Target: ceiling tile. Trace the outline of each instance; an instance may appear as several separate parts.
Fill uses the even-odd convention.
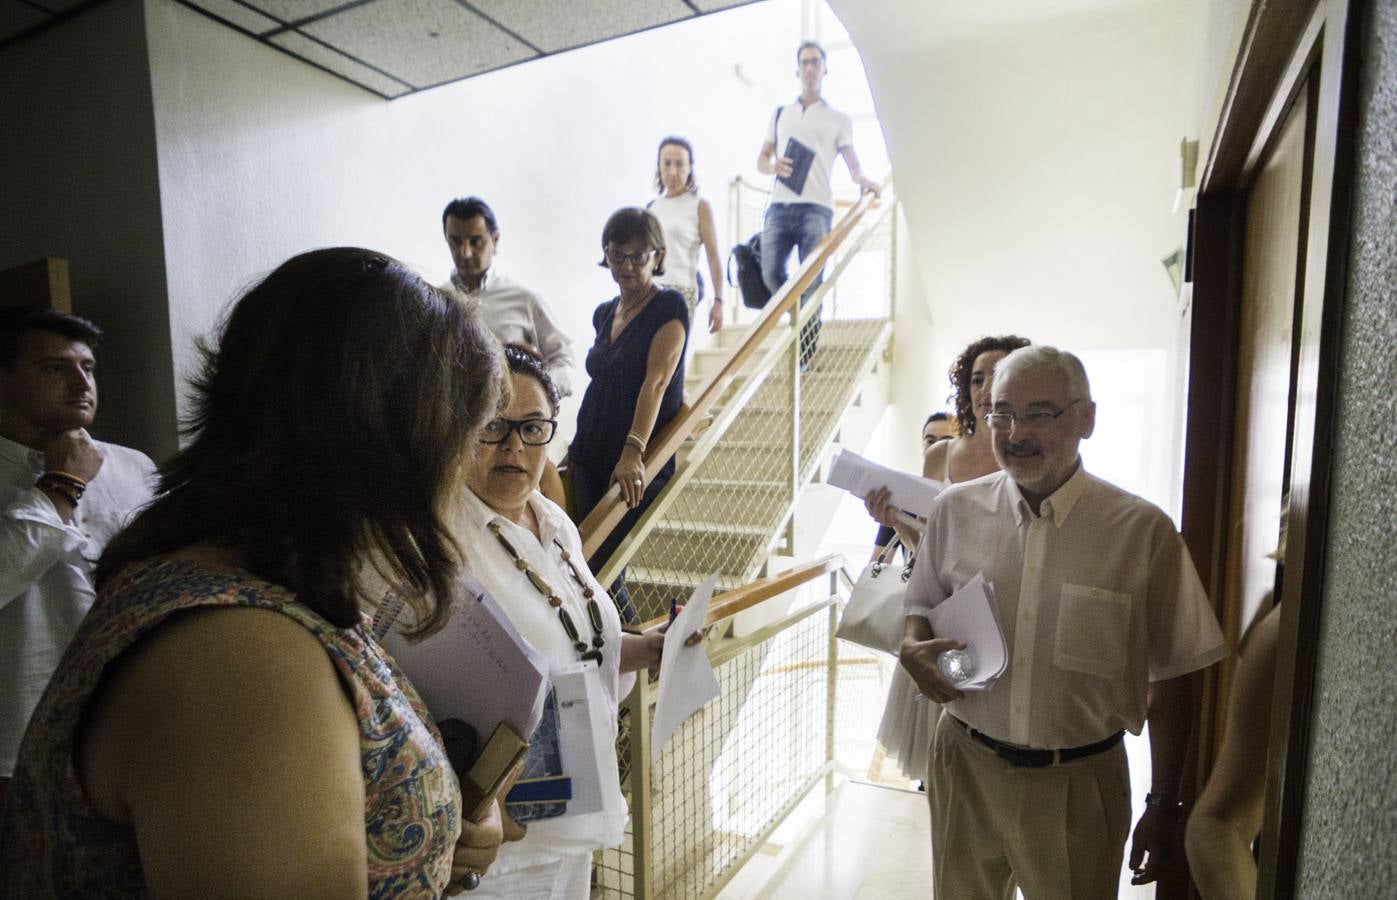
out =
[[[702,12],[706,13],[748,4],[757,0],[692,0],[693,4]]]
[[[271,18],[254,11],[236,0],[183,0],[186,2],[246,31],[256,34],[261,34],[279,27],[281,23]]]
[[[7,39],[49,21],[52,17],[16,0],[0,0],[0,40]]]
[[[78,7],[91,2],[91,0],[32,0],[33,5],[40,7],[51,12],[59,13],[63,13],[71,11]]]
[[[547,53],[588,44],[694,16],[694,11],[681,0],[571,0],[567,3],[558,3],[553,0],[463,0],[467,3]]]
[[[286,23],[293,23],[345,5],[349,0],[246,0],[249,4]]]
[[[385,97],[393,97],[409,92],[410,88],[366,66],[316,42],[297,32],[292,31],[272,36],[269,40],[299,57],[324,67],[349,80]]]
[[[351,55],[420,87],[439,84],[536,56],[532,50],[453,0],[379,0],[306,24],[302,30]]]

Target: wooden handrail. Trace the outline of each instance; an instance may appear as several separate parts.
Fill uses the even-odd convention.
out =
[[[834,227],[764,307],[744,340],[735,347],[719,370],[707,379],[692,402],[684,404],[677,415],[651,440],[643,458],[645,486],[649,485],[657,473],[678,451],[686,440],[705,422],[710,410],[769,334],[776,329],[782,316],[795,309],[799,298],[814,281],[833,253],[848,237],[866,212],[879,202],[874,194],[865,194]],[[590,558],[612,532],[628,510],[618,485],[611,483],[607,492],[579,526],[585,552]],[[892,183],[890,175],[881,185],[884,190]]]
[[[842,554],[832,554],[813,561],[801,564],[772,576],[752,582],[742,587],[720,594],[721,599],[711,604],[705,619],[705,626],[713,624],[790,590],[800,585],[837,570],[843,565],[844,560]],[[666,615],[644,622],[639,627],[643,630],[662,624],[668,619]]]

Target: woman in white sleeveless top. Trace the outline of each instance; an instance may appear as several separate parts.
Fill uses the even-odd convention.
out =
[[[704,246],[714,296],[709,316],[709,332],[716,333],[722,327],[722,272],[711,205],[699,196],[693,172],[693,151],[688,139],[670,135],[662,140],[658,149],[655,183],[660,195],[648,204],[648,209],[661,221],[666,245],[665,274],[659,281],[662,285],[674,288],[684,295],[689,304],[691,321],[699,300],[698,252],[700,245]]]

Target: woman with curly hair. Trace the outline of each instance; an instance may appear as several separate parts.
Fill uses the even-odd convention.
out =
[[[948,484],[972,480],[1000,470],[992,450],[990,429],[976,427],[991,410],[991,386],[994,366],[1009,353],[1031,343],[1028,339],[1013,335],[983,337],[967,346],[950,367],[949,376],[953,391],[947,401],[953,405],[959,429],[958,436],[932,444],[924,455],[923,476]],[[890,757],[896,761],[907,778],[922,780],[927,769],[931,738],[940,707],[920,697],[917,688],[901,665],[894,672],[878,738]],[[916,548],[923,533],[897,516],[886,487],[869,493],[865,503],[871,515],[881,523],[895,528],[904,545]]]

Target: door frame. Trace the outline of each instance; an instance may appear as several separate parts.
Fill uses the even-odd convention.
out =
[[[1308,90],[1313,138],[1302,246],[1301,276],[1297,282],[1296,353],[1285,574],[1268,758],[1257,898],[1292,898],[1308,759],[1317,641],[1320,621],[1340,320],[1345,287],[1356,115],[1360,1],[1342,0],[1278,3],[1254,0],[1200,184],[1194,223],[1194,273],[1182,531],[1214,604],[1221,604],[1226,576],[1233,455],[1230,436],[1234,435],[1241,298],[1242,233],[1248,189],[1300,90]],[[1197,783],[1208,775],[1219,739],[1226,679],[1214,668],[1204,676],[1194,739]]]

